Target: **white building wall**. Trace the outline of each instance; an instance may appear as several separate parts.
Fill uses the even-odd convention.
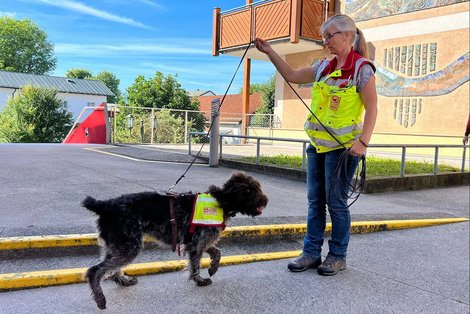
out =
[[[8,88],[4,88],[0,87],[0,112],[4,110],[5,105],[10,97],[11,97],[15,90],[16,89]],[[17,93],[16,91],[15,95]]]
[[[97,106],[106,101],[106,96],[79,94],[62,93],[58,93],[57,97],[65,101],[67,105],[67,110],[73,114],[74,119],[78,118],[83,108],[87,106]],[[12,96],[15,89],[9,88],[0,88],[0,111],[3,111],[7,102]],[[22,91],[18,89],[14,94],[16,97]]]
[[[58,97],[66,102],[68,111],[72,112],[75,120],[79,116],[85,106],[97,106],[106,101],[106,96],[89,95],[81,94],[58,93]]]

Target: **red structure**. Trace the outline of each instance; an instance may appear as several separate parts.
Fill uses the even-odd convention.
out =
[[[69,134],[63,142],[65,144],[71,144],[75,143],[86,144],[88,143],[93,144],[106,144],[106,125],[104,107],[105,103],[101,103],[99,107],[95,108],[91,114],[73,130]]]

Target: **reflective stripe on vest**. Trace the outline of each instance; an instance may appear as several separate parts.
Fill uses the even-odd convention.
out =
[[[320,76],[322,72],[328,64],[328,62],[322,62],[319,67],[316,78],[312,88],[312,95],[311,110],[319,120],[310,113],[305,123],[304,128],[313,146],[315,146],[319,153],[335,150],[344,147],[337,142],[340,141],[345,147],[349,147],[362,135],[362,117],[364,110],[364,104],[359,94],[356,89],[357,77],[360,66],[364,63],[371,63],[365,58],[360,58],[355,63],[355,69],[353,78],[346,87],[342,88],[335,86],[328,85],[324,82],[328,79],[341,76],[341,70],[337,70],[331,73],[320,81]],[[338,141],[333,138],[318,121],[318,120],[331,132]]]
[[[200,193],[197,197],[194,206],[193,216],[191,224],[195,225],[208,226],[220,226],[224,227],[224,219],[223,210],[220,206],[216,199],[209,194],[204,193]]]

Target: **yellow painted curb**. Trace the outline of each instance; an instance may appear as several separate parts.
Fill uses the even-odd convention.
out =
[[[84,276],[87,268],[74,268],[72,269],[67,269],[4,274],[0,274],[0,290],[6,290],[49,286],[79,283],[85,282]],[[155,262],[132,264],[123,269],[126,274],[134,276],[155,274],[169,272],[177,271],[185,268],[187,264],[187,260],[174,260],[176,261]],[[241,255],[222,257],[219,265],[224,266],[280,259],[296,257],[300,255],[302,251],[286,251],[288,252],[264,253],[245,255]],[[201,267],[206,268],[211,264],[209,258],[203,258],[201,261]]]
[[[97,234],[72,234],[70,235],[29,236],[19,237],[0,238],[0,250],[13,250],[33,248],[62,247],[79,246],[91,246],[97,244]],[[470,219],[464,218],[442,218],[438,219],[391,220],[351,222],[351,233],[356,234],[390,230],[394,230],[432,226],[436,225],[468,221]],[[306,233],[306,224],[278,224],[276,225],[261,225],[247,226],[227,227],[222,234],[223,237],[275,236],[297,234],[301,235]],[[325,232],[331,232],[331,223],[327,223]],[[146,237],[144,241],[149,242],[153,241],[150,237]]]

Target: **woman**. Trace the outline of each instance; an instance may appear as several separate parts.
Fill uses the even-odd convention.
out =
[[[328,60],[322,60],[312,66],[294,70],[276,53],[266,41],[258,38],[254,41],[256,48],[267,55],[280,73],[287,81],[300,84],[313,83],[311,111],[316,115],[310,114],[305,124],[305,129],[310,139],[311,143],[307,149],[308,162],[307,179],[307,196],[308,200],[307,233],[304,239],[303,251],[301,256],[287,266],[292,271],[303,271],[316,268],[320,275],[334,275],[347,268],[346,257],[350,231],[350,214],[347,202],[348,198],[347,191],[360,159],[365,153],[374,128],[377,114],[377,98],[374,73],[375,69],[371,61],[367,60],[367,46],[363,35],[349,16],[339,14],[330,18],[322,24],[320,31],[324,40],[324,45],[334,57]],[[332,230],[328,253],[325,260],[321,261],[321,251],[324,240],[323,236],[326,223],[326,204],[332,221]],[[338,165],[342,166],[344,161],[348,164],[343,178],[339,178],[335,175]]]

